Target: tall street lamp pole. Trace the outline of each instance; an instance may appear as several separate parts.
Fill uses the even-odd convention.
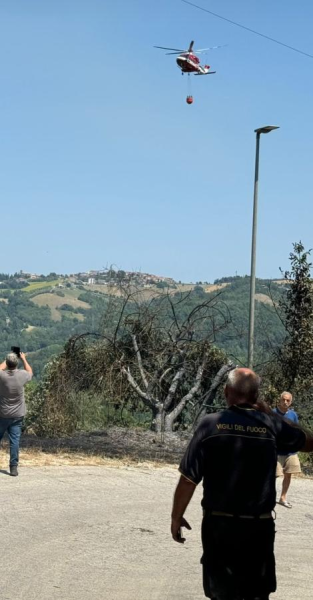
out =
[[[254,321],[255,299],[255,283],[256,261],[256,249],[257,227],[258,190],[259,174],[259,159],[260,137],[262,133],[266,134],[280,127],[275,126],[266,126],[255,130],[256,136],[256,149],[255,168],[254,191],[253,216],[252,237],[251,260],[250,291],[249,329],[248,352],[248,367],[252,369],[253,367],[254,341]]]

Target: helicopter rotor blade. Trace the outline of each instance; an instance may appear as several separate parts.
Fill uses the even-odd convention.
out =
[[[188,51],[188,52],[192,52],[193,47],[194,43],[194,41],[191,41]]]
[[[155,46],[153,47],[156,48],[165,50],[169,50],[177,52],[185,52],[185,50],[165,47]]]
[[[224,47],[227,45],[220,45],[216,46],[207,48],[199,49],[192,51],[195,53],[201,53],[205,51],[212,50]]]

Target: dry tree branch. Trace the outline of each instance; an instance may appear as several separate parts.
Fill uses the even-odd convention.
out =
[[[218,387],[220,386],[228,372],[232,370],[237,367],[233,363],[229,362],[228,364],[224,365],[220,368],[218,372],[215,376],[208,391],[202,398],[202,401],[198,412],[194,421],[193,427],[197,426],[201,417],[205,415],[205,407],[207,402],[212,403],[217,391]]]
[[[170,407],[175,394],[179,383],[185,373],[185,367],[181,367],[176,373],[173,379],[164,402],[164,409],[166,410]]]
[[[145,392],[143,392],[133,377],[128,366],[127,370],[123,365],[122,370],[122,371],[126,376],[128,381],[131,386],[142,399],[146,405],[153,409],[155,407],[156,401],[156,400]]]
[[[143,366],[142,359],[135,334],[131,334],[131,336],[135,353],[137,360],[140,373],[143,383],[146,389],[148,389],[148,380],[147,380]]]
[[[175,324],[177,329],[180,335],[181,330],[177,317],[175,308],[173,303],[172,300],[168,294],[168,300],[170,304],[170,307],[172,315],[174,320],[174,324]]]
[[[207,357],[205,356],[201,364],[198,368],[194,384],[187,394],[182,398],[178,404],[171,413],[173,420],[179,415],[187,403],[193,399],[193,398],[199,390],[201,383],[206,364],[207,364]]]

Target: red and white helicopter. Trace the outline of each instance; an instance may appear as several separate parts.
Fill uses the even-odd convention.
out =
[[[206,48],[195,50],[193,50],[194,41],[191,41],[188,49],[186,50],[155,46],[153,47],[165,50],[171,50],[166,54],[171,55],[179,55],[176,60],[178,66],[181,70],[183,75],[185,73],[189,74],[193,73],[196,75],[202,75],[213,74],[217,71],[210,71],[210,66],[206,65],[202,66],[199,59],[195,54],[200,54],[206,51],[218,48],[223,46],[215,46],[210,48]]]

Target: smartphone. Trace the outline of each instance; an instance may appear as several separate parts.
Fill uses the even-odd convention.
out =
[[[18,347],[12,346],[11,349],[12,352],[15,353],[20,359],[20,347]]]

